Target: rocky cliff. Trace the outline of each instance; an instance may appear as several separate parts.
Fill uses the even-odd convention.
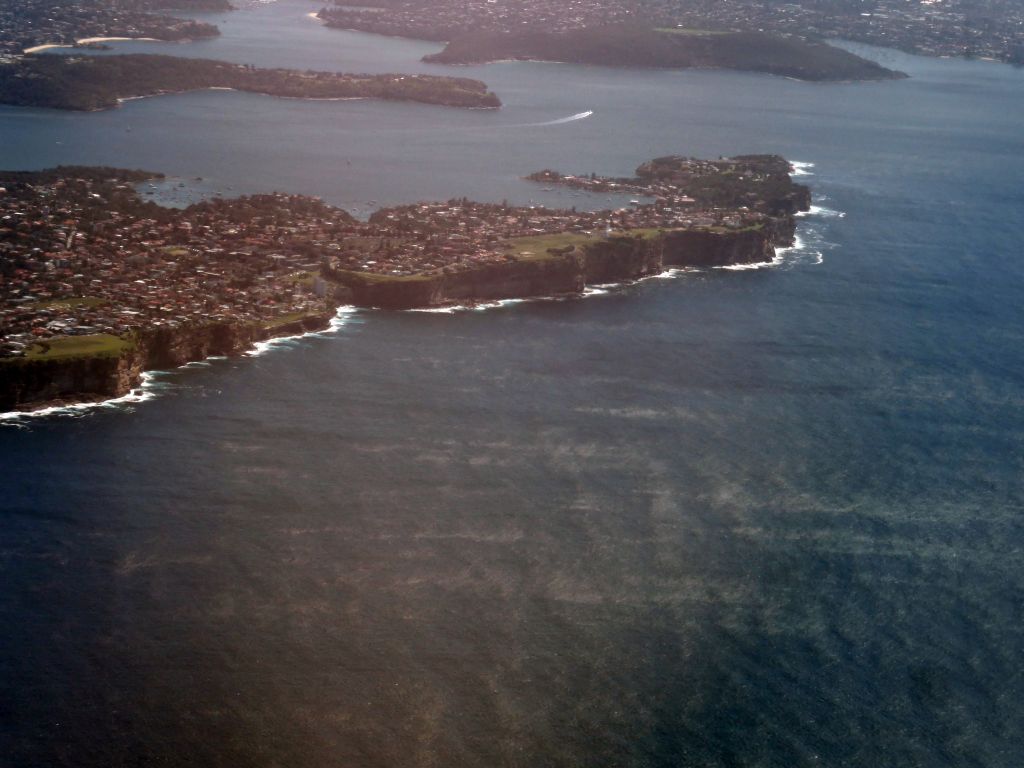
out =
[[[548,258],[512,261],[486,265],[479,268],[448,274],[430,275],[407,278],[391,278],[352,272],[339,272],[326,275],[351,290],[352,303],[361,306],[388,309],[409,309],[512,298],[581,292],[586,285],[583,254],[570,253]]]
[[[389,309],[407,309],[517,298],[581,293],[588,284],[630,281],[674,267],[713,266],[771,261],[775,245],[791,245],[795,224],[793,216],[783,216],[764,227],[741,230],[672,230],[649,236],[623,234],[539,257],[512,259],[454,273],[397,278],[353,272],[326,273],[336,284],[334,302]],[[327,328],[334,312],[326,312],[284,324],[270,326],[225,322],[173,329],[161,328],[137,332],[131,347],[118,356],[15,360],[0,363],[0,411],[35,408],[48,405],[104,400],[124,395],[139,385],[144,370],[167,369],[216,355],[236,355],[267,338],[297,334]]]
[[[499,299],[581,293],[587,285],[628,281],[659,273],[670,267],[695,266],[699,267],[764,262],[773,259],[775,245],[790,245],[793,237],[792,217],[784,217],[765,227],[742,230],[675,230],[646,237],[626,234],[593,241],[573,249],[536,258],[512,260],[454,273],[395,278],[358,272],[336,272],[325,275],[351,290],[351,302],[360,306],[388,309],[407,309],[471,303]]]
[[[139,385],[143,371],[175,367],[216,355],[236,355],[250,348],[255,342],[274,337],[293,335],[327,328],[334,312],[327,312],[271,327],[227,322],[175,329],[163,328],[139,332],[132,345],[119,356],[107,356],[12,360],[0,363],[0,411],[25,410],[46,406],[105,400],[123,396]]]
[[[663,267],[696,266],[700,267],[719,266],[770,261],[775,255],[773,238],[771,229],[762,228],[727,232],[684,230],[665,233],[661,238],[663,245]]]

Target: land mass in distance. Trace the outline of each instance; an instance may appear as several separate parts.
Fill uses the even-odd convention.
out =
[[[613,210],[589,211],[510,206],[461,199],[380,209],[366,223],[313,197],[277,194],[205,201],[179,210],[144,201],[137,187],[157,184],[158,174],[107,168],[67,167],[35,172],[0,172],[0,410],[120,396],[137,386],[142,372],[244,351],[256,340],[326,327],[339,305],[401,309],[467,304],[510,298],[581,294],[588,285],[635,280],[674,267],[704,267],[767,262],[794,239],[797,212],[810,207],[810,190],[791,181],[789,162],[775,155],[757,155],[705,160],[670,155],[642,164],[631,178],[565,175],[548,169],[527,177],[538,183],[637,196],[630,206]]]
[[[608,27],[583,28],[562,33],[550,33],[541,31],[472,33],[456,38],[441,52],[425,57],[425,61],[452,64],[468,64],[510,59],[539,60],[592,65],[682,69],[687,68],[712,68],[742,70],[812,81],[850,81],[896,79],[904,75],[831,45],[756,32],[711,32],[692,30],[660,30],[631,25],[617,25]]]
[[[211,88],[224,88],[282,97],[313,99],[366,98],[409,101],[463,108],[497,108],[502,103],[482,82],[467,78],[421,75],[383,74],[354,74],[261,68],[213,60],[145,54],[128,54],[114,56],[34,55],[0,67],[0,103],[9,105],[80,110],[95,110],[113,107],[124,99]]]
[[[424,57],[425,62],[448,64],[474,64],[505,60],[530,60],[592,65],[674,69],[701,68],[731,69],[776,75],[811,81],[853,81],[899,79],[907,76],[831,45],[792,37],[754,32],[718,32],[676,28],[660,29],[638,24],[625,23],[551,31],[529,27],[521,30],[493,29],[460,32],[441,38],[448,41],[444,51]],[[324,10],[319,16],[330,26],[409,36],[444,34],[418,25],[406,29],[389,20],[387,11],[376,13],[358,13],[347,10]]]

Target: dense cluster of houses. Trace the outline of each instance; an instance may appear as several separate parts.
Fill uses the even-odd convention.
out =
[[[318,275],[319,259],[294,249],[294,231],[303,228],[303,242],[322,236],[331,223],[312,213],[307,221],[296,215],[288,196],[261,196],[257,213],[267,208],[267,214],[231,219],[232,207],[196,206],[188,212],[159,211],[152,217],[104,205],[120,192],[138,200],[129,185],[70,178],[47,184],[0,188],[0,354],[18,355],[37,341],[62,335],[123,334],[140,327],[176,326],[220,320],[266,322],[285,315],[325,309],[328,302],[326,287]],[[286,212],[290,226],[281,228],[278,223],[281,212]],[[334,211],[324,206],[317,211]]]

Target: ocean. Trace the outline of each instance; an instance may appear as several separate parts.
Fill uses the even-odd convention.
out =
[[[14,768],[45,766],[895,766],[1018,767],[1024,757],[1024,486],[1024,132],[1024,71],[991,62],[926,59],[852,44],[852,48],[912,76],[896,83],[822,85],[732,72],[656,72],[511,62],[454,70],[486,81],[506,103],[497,113],[378,102],[302,102],[224,91],[135,100],[114,111],[85,114],[0,107],[0,169],[102,163],[168,172],[167,196],[276,190],[311,193],[365,215],[376,205],[451,197],[596,205],[609,203],[540,190],[520,178],[535,169],[626,174],[652,156],[778,152],[798,162],[816,207],[801,219],[799,244],[762,269],[686,271],[565,301],[532,301],[451,313],[343,311],[330,332],[263,345],[254,355],[154,373],[136,401],[0,423],[0,764]],[[325,29],[307,16],[318,4],[286,0],[213,16],[224,37],[196,44],[115,43],[116,51],[154,51],[277,66],[364,71],[451,72],[417,61],[437,45]]]

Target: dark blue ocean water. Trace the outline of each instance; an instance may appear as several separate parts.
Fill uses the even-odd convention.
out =
[[[0,109],[0,168],[97,161],[153,168],[237,190],[309,191],[350,207],[434,197],[539,198],[518,176],[539,168],[624,173],[652,155],[774,151],[814,165],[807,180],[821,209],[801,221],[802,246],[770,269],[687,273],[572,301],[528,303],[454,314],[364,312],[349,316],[336,333],[279,344],[258,356],[159,374],[147,402],[0,426],[0,765],[35,766],[1020,766],[1024,757],[1024,489],[1021,482],[1024,441],[1024,72],[985,62],[936,61],[869,51],[914,76],[894,84],[820,86],[734,73],[658,73],[534,64],[474,68],[507,102],[498,114],[368,102],[307,103],[220,92],[149,99],[96,115]],[[323,30],[291,1],[230,15],[223,39],[194,46],[125,46],[288,66],[417,72],[425,44]],[[534,125],[590,110],[593,117],[559,125]]]

